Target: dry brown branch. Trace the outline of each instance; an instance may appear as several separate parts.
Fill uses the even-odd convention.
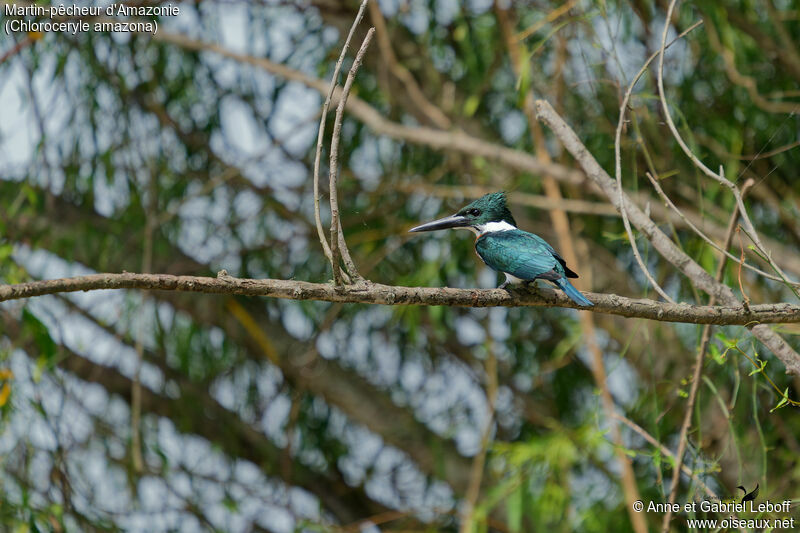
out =
[[[549,307],[580,308],[560,291],[547,288],[530,287],[526,290],[437,288],[392,286],[368,282],[340,287],[328,284],[290,280],[233,278],[222,271],[218,277],[180,276],[163,274],[107,273],[29,282],[11,285],[0,285],[0,302],[60,293],[114,289],[133,289],[274,297],[283,299],[387,305],[438,305],[464,307]],[[616,295],[583,292],[595,305],[590,311],[619,316],[669,322],[724,325],[738,325],[792,323],[800,323],[800,306],[784,303],[751,305],[748,313],[739,304],[712,306],[689,305],[685,303],[671,304],[645,299],[628,298]]]
[[[620,196],[616,183],[599,164],[573,131],[546,101],[540,100],[536,102],[539,119],[545,122],[586,172],[587,176],[603,189],[610,201],[619,209],[622,203],[626,204],[631,222],[650,240],[656,250],[668,261],[674,265],[699,289],[715,297],[726,306],[741,308],[741,303],[736,297],[730,287],[718,282],[698,264],[672,242],[670,238],[659,229],[654,222],[625,195]],[[789,373],[800,374],[800,355],[776,333],[763,323],[756,325],[748,325],[755,336],[782,361]]]
[[[329,175],[330,186],[329,193],[331,213],[331,256],[332,266],[335,282],[341,286],[342,280],[339,269],[340,254],[344,262],[348,274],[357,281],[361,278],[351,257],[344,238],[339,215],[338,198],[338,167],[339,143],[341,136],[341,128],[345,105],[356,75],[368,47],[375,32],[375,28],[370,28],[354,60],[341,93],[335,116],[330,152]]]

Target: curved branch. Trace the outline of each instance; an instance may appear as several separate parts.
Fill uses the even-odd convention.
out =
[[[351,67],[342,90],[335,116],[330,152],[329,173],[329,195],[331,214],[331,261],[335,279],[338,285],[342,285],[342,280],[339,274],[339,263],[340,255],[344,262],[349,275],[356,280],[362,279],[351,257],[344,238],[339,215],[338,196],[338,179],[339,167],[338,160],[341,129],[345,105],[353,83],[367,49],[375,32],[375,28],[370,28],[365,37]]]
[[[355,19],[347,36],[334,70],[326,97],[322,107],[315,154],[313,173],[313,185],[315,222],[319,238],[326,256],[331,263],[333,272],[336,279],[341,275],[338,265],[334,262],[331,249],[325,237],[320,214],[319,191],[319,179],[322,148],[327,114],[336,87],[339,74],[348,48],[356,28],[360,22],[368,0],[363,0]]]
[[[436,305],[466,307],[551,307],[580,308],[560,291],[542,288],[530,288],[526,290],[440,288],[394,286],[366,282],[350,286],[339,287],[329,284],[277,279],[248,279],[231,277],[222,271],[216,278],[196,276],[179,276],[163,274],[109,273],[29,282],[12,285],[0,285],[0,302],[59,293],[113,289],[165,290],[215,294],[228,294],[271,297],[284,299],[388,305]],[[590,311],[627,317],[672,322],[724,325],[741,325],[787,323],[800,323],[800,305],[782,303],[751,305],[749,311],[740,306],[697,306],[683,303],[671,304],[645,299],[634,299],[611,294],[584,293],[596,304]]]
[[[621,105],[615,139],[615,176],[619,193],[620,212],[629,241],[635,258],[646,277],[655,290],[668,302],[674,303],[673,299],[669,297],[661,286],[656,282],[643,260],[639,252],[635,237],[633,234],[623,198],[621,155],[621,139],[622,131],[625,120],[625,114],[634,88],[638,81],[659,53],[657,52],[649,57],[628,87],[625,94]],[[698,22],[683,32],[675,39],[665,46],[665,49],[697,27],[703,22]]]

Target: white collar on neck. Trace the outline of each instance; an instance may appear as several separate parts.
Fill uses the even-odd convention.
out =
[[[481,235],[487,233],[507,231],[517,229],[515,226],[503,220],[497,222],[493,221],[482,225],[479,225],[476,230],[476,234]]]

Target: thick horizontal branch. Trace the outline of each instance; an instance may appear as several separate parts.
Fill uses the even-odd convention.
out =
[[[300,300],[390,305],[435,305],[469,307],[529,307],[542,306],[579,308],[560,291],[531,287],[508,291],[501,289],[468,289],[389,286],[370,282],[340,287],[334,285],[291,280],[234,278],[222,272],[217,278],[181,275],[120,273],[122,274],[101,274],[30,282],[12,285],[0,285],[0,302],[58,293],[113,289],[161,290],[271,297]],[[633,299],[610,294],[584,293],[595,305],[591,311],[628,317],[673,322],[725,325],[746,325],[770,323],[800,323],[800,306],[784,303],[751,305],[748,311],[741,307],[729,306],[697,306],[686,304],[671,304],[645,299]]]

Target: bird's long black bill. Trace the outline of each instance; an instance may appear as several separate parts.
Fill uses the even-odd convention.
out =
[[[453,228],[464,227],[469,225],[467,218],[460,215],[453,215],[451,216],[445,217],[410,229],[409,232],[418,232],[433,231]]]

